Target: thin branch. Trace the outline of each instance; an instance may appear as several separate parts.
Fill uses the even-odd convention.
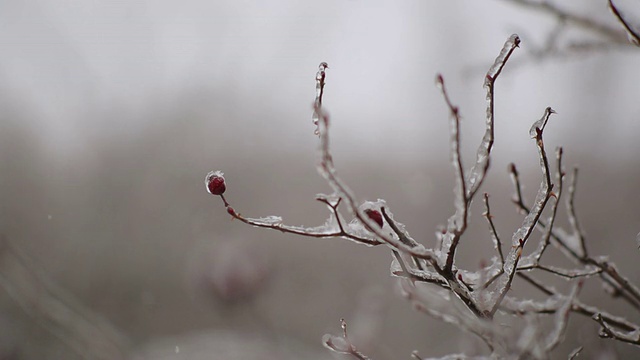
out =
[[[411,247],[415,247],[419,245],[418,243],[404,232],[400,230],[393,219],[388,215],[385,207],[381,207],[381,212],[385,220],[389,225],[398,237],[400,241],[406,245]]]
[[[316,75],[316,97],[314,103],[316,107],[322,106],[322,102],[324,93],[326,70],[328,68],[328,64],[325,62],[320,62],[318,71]],[[318,123],[319,117],[316,111],[314,111],[312,119],[314,125],[316,125],[316,129],[314,131],[314,135],[319,135],[319,128]]]
[[[572,305],[576,298],[584,282],[580,281],[579,280],[573,288],[570,294],[556,313],[556,319],[554,322],[554,329],[548,336],[546,340],[547,344],[545,350],[548,354],[550,352],[558,346],[564,337],[568,323],[568,319],[572,308]]]
[[[583,257],[588,257],[588,254],[585,243],[585,237],[577,217],[574,204],[575,192],[576,186],[577,184],[578,168],[574,166],[571,182],[569,188],[569,196],[567,200],[567,211],[570,225],[571,225],[573,230],[574,236],[578,236],[580,244],[580,249]]]
[[[314,228],[307,228],[298,226],[284,225],[280,217],[272,216],[264,218],[248,218],[235,211],[231,206],[227,206],[227,212],[234,218],[244,223],[255,227],[271,229],[286,233],[307,237],[318,238],[333,238],[340,237],[351,240],[355,242],[371,246],[380,245],[384,243],[375,239],[370,239],[357,236],[348,232],[343,226],[340,220],[340,216],[337,210],[338,203],[334,206],[323,200],[319,199],[319,201],[325,202],[328,206],[332,208],[338,223],[339,229],[336,231],[327,231],[321,227],[322,231],[315,231]]]
[[[437,291],[421,291],[412,283],[406,281],[402,281],[401,286],[404,297],[413,304],[414,309],[441,321],[454,325],[461,329],[477,336],[493,351],[494,349],[494,340],[491,335],[492,331],[492,324],[478,317],[471,317],[468,312],[453,314],[444,312],[442,307],[446,307],[451,310],[457,310],[452,305],[449,295],[443,295]]]
[[[613,264],[605,260],[599,260],[589,257],[585,257],[580,254],[580,250],[570,245],[571,240],[567,238],[565,234],[552,229],[551,234],[552,243],[556,246],[561,249],[565,256],[581,264],[595,266],[602,270],[599,275],[602,281],[614,289],[616,295],[621,297],[636,309],[640,311],[640,290],[636,287],[625,277],[621,275]],[[516,191],[516,196],[513,202],[521,212],[529,212],[530,208],[526,205],[522,196],[521,186],[516,168],[512,165],[510,168],[511,175]],[[539,220],[540,229],[546,229],[549,225],[543,220]]]
[[[367,360],[371,359],[358,350],[351,342],[348,337],[347,328],[347,324],[344,319],[340,319],[341,325],[343,332],[341,338],[339,337],[327,334],[323,337],[323,342],[324,346],[333,351],[342,354],[349,355],[356,359],[363,360]]]
[[[544,252],[548,246],[550,242],[551,231],[553,228],[557,213],[558,207],[563,190],[563,184],[564,172],[562,168],[562,159],[563,151],[561,147],[556,149],[557,166],[556,181],[557,185],[555,195],[555,200],[552,207],[551,214],[547,222],[549,225],[544,233],[541,247],[539,251],[535,257],[535,262],[538,264]]]
[[[494,120],[495,98],[494,93],[495,83],[514,50],[519,47],[520,39],[519,35],[513,34],[509,38],[505,43],[500,53],[486,74],[484,82],[484,86],[487,92],[486,97],[487,102],[486,113],[486,130],[476,155],[476,162],[469,173],[467,181],[468,184],[467,197],[470,201],[483,183],[490,164],[490,155],[494,141]]]
[[[608,323],[624,331],[632,331],[639,328],[639,326],[630,322],[624,318],[604,312],[596,307],[584,304],[577,300],[575,300],[572,307],[572,311],[578,314],[592,318],[598,314]],[[523,272],[518,272],[518,276],[530,284],[543,293],[549,296],[557,296],[559,295],[558,291],[551,287],[544,284],[540,281]],[[551,313],[555,312],[555,308],[551,308],[547,309],[540,309],[538,313]]]
[[[635,28],[625,20],[622,14],[613,3],[613,0],[608,0],[609,6],[611,10],[614,15],[623,26],[627,32],[632,43],[637,46],[640,46],[640,33],[638,33]]]
[[[456,180],[460,184],[456,187],[461,194],[456,196],[456,212],[449,220],[449,225],[444,238],[443,249],[447,256],[445,267],[446,271],[452,271],[456,249],[459,243],[461,236],[466,231],[468,220],[468,208],[476,193],[484,181],[490,164],[490,156],[494,141],[494,110],[495,104],[494,89],[496,81],[513,52],[520,45],[520,38],[514,33],[508,38],[499,54],[485,76],[484,86],[487,92],[486,97],[487,101],[486,116],[486,129],[476,155],[476,161],[465,178],[460,159],[459,146],[459,115],[457,107],[452,105],[447,94],[442,76],[436,77],[446,102],[453,116],[451,135],[452,157],[456,170]]]
[[[637,328],[631,331],[625,332],[612,328],[604,319],[602,315],[599,313],[592,318],[601,325],[601,329],[599,335],[603,338],[610,338],[618,340],[627,343],[635,345],[640,346],[640,328]]]
[[[468,202],[465,177],[460,152],[460,119],[458,107],[453,105],[451,102],[446,89],[443,77],[439,74],[436,78],[437,84],[440,89],[444,99],[451,112],[450,133],[451,155],[451,159],[454,165],[456,184],[454,191],[455,197],[454,201],[455,209],[455,214],[449,219],[446,237],[451,239],[445,266],[445,271],[450,272],[452,268],[456,249],[462,234],[467,229],[468,213]]]
[[[537,269],[557,275],[568,279],[572,279],[584,277],[589,277],[600,274],[602,270],[598,268],[587,269],[581,269],[569,270],[553,266],[548,266],[538,264],[534,265],[518,267],[518,271],[527,271]]]
[[[486,218],[489,225],[490,235],[494,244],[494,248],[495,248],[498,254],[500,261],[501,267],[505,266],[504,265],[504,256],[502,248],[502,244],[500,239],[497,233],[497,231],[493,222],[493,216],[490,211],[489,200],[489,196],[486,192],[483,198],[485,206],[485,211],[483,215]]]
[[[521,257],[524,246],[536,225],[552,193],[553,184],[551,182],[549,165],[542,137],[544,128],[550,115],[554,113],[553,109],[547,107],[544,114],[540,120],[536,121],[532,127],[532,132],[535,132],[535,139],[539,154],[541,171],[543,176],[543,180],[538,191],[533,207],[524,220],[522,225],[514,234],[512,238],[512,247],[504,267],[505,273],[498,282],[496,294],[492,302],[493,304],[489,313],[491,318],[495,314],[504,298],[511,287],[512,282],[517,270],[518,263]]]
[[[441,269],[437,262],[437,257],[433,251],[427,249],[420,245],[413,247],[407,245],[383,232],[381,228],[360,209],[353,193],[341,179],[337,175],[336,169],[334,168],[331,154],[329,148],[329,137],[328,132],[329,124],[329,120],[328,116],[321,107],[316,107],[315,109],[319,117],[320,134],[321,144],[320,148],[321,152],[321,161],[318,167],[318,171],[327,181],[334,191],[342,197],[351,213],[362,223],[367,230],[374,234],[377,238],[391,246],[401,251],[416,257],[429,261],[434,268]]]
[[[546,0],[539,1],[527,0],[506,0],[509,2],[544,12],[583,29],[599,34],[611,41],[618,44],[627,43],[623,33],[621,33],[618,29],[614,28],[588,17],[578,15],[567,11]]]
[[[568,360],[572,360],[576,358],[582,352],[583,348],[581,345],[580,347],[579,347],[575,349],[569,354],[568,359]]]
[[[489,200],[489,196],[486,192],[483,198],[485,206],[485,211],[483,215],[486,218],[489,225],[491,237],[494,243],[494,247],[498,254],[500,260],[499,267],[499,271],[495,274],[479,288],[482,290],[487,288],[504,273],[504,267],[505,261],[501,241],[497,233],[497,231],[493,222],[493,217],[490,211]]]

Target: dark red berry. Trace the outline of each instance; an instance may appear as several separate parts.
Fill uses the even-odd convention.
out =
[[[208,172],[205,182],[208,192],[214,195],[222,195],[226,189],[225,180],[222,172],[218,171],[213,171],[209,173]]]
[[[365,213],[369,218],[375,222],[381,227],[383,227],[383,218],[380,212],[376,210],[372,209],[367,209],[366,208]]]

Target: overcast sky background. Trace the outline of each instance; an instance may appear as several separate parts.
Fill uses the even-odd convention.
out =
[[[425,138],[446,132],[446,110],[432,82],[436,73],[444,74],[454,101],[462,107],[465,131],[481,130],[484,101],[483,74],[510,33],[519,32],[523,48],[515,53],[514,62],[524,62],[531,50],[540,46],[556,21],[548,16],[515,6],[506,1],[404,1],[396,4],[383,1],[329,1],[313,5],[297,1],[253,2],[188,1],[177,3],[166,1],[4,1],[0,6],[0,72],[3,94],[30,114],[33,123],[46,137],[50,150],[64,155],[87,146],[85,132],[98,131],[115,137],[143,131],[160,120],[147,115],[154,107],[166,106],[192,94],[202,93],[207,104],[234,101],[238,114],[232,118],[212,107],[211,126],[232,133],[234,138],[264,135],[261,140],[294,151],[309,140],[303,136],[313,95],[313,78],[318,62],[329,62],[326,107],[335,115],[336,134],[370,146],[392,140],[399,154],[411,154],[415,149],[423,150]],[[631,99],[640,81],[636,55],[628,51],[614,54],[596,54],[560,61],[527,62],[527,66],[509,66],[498,84],[497,127],[502,141],[497,144],[516,152],[529,147],[522,137],[547,105],[554,107],[560,115],[553,133],[577,151],[588,151],[598,135],[602,153],[633,159],[640,111]],[[615,24],[601,0],[571,5],[579,12],[596,15],[608,23]],[[268,139],[272,133],[290,135],[275,143]],[[622,149],[612,144],[627,144]]]

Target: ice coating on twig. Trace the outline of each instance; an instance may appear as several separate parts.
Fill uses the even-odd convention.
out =
[[[532,139],[536,138],[537,135],[539,131],[543,131],[551,114],[555,114],[556,113],[551,107],[547,107],[544,114],[541,119],[540,119],[534,123],[531,127],[529,131],[529,134]]]
[[[491,301],[492,306],[490,314],[494,314],[509,290],[517,269],[518,264],[521,258],[524,246],[535,227],[551,195],[552,185],[549,173],[549,166],[542,137],[544,126],[546,122],[545,118],[548,118],[551,113],[552,109],[548,107],[545,111],[542,119],[537,121],[534,125],[536,133],[535,139],[539,154],[540,165],[543,179],[535,199],[534,204],[531,208],[523,221],[522,226],[516,231],[512,237],[512,248],[505,260],[504,269],[504,273],[498,281],[496,288]],[[542,124],[541,128],[535,127],[538,123]]]
[[[326,72],[327,67],[328,69],[328,64],[325,62],[320,62],[318,71],[316,74],[316,88],[315,107],[319,107],[322,106],[322,102],[324,91]],[[318,113],[314,110],[312,119],[313,123],[316,127],[314,131],[314,135],[320,135],[320,131],[318,123],[319,119]]]
[[[353,345],[349,339],[347,331],[347,324],[344,319],[340,319],[341,327],[343,331],[342,336],[337,336],[329,334],[325,334],[322,339],[323,345],[327,348],[337,353],[342,354],[349,355],[359,360],[370,360],[367,356],[361,352]]]
[[[487,78],[485,81],[485,86],[499,75],[509,57],[515,48],[519,47],[520,41],[520,37],[516,34],[512,34],[505,43],[501,51],[492,65],[487,74]]]
[[[488,71],[485,78],[484,85],[487,91],[486,100],[487,98],[486,119],[486,129],[476,155],[476,162],[468,173],[467,184],[467,197],[471,198],[479,188],[483,181],[489,166],[490,158],[490,154],[494,140],[494,85],[496,80],[513,52],[520,45],[520,37],[513,33],[505,43],[500,53]]]
[[[571,292],[564,300],[562,304],[555,314],[554,328],[548,335],[545,341],[546,342],[544,352],[548,353],[556,347],[557,347],[562,340],[565,334],[568,323],[568,319],[574,302],[582,286],[582,281],[578,281],[574,286]]]
[[[467,228],[468,208],[476,193],[485,179],[490,163],[490,156],[494,140],[494,84],[509,58],[520,42],[520,38],[515,34],[510,36],[503,46],[502,50],[486,74],[484,85],[487,92],[486,129],[476,155],[476,161],[465,177],[460,155],[459,136],[459,109],[452,104],[447,93],[442,76],[438,75],[435,81],[440,89],[452,115],[451,130],[451,154],[456,174],[455,201],[455,214],[449,218],[447,226],[447,233],[442,236],[442,251],[444,256],[445,268],[448,272],[452,269],[456,250],[462,235]]]

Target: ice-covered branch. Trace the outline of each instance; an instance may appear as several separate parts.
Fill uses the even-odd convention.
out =
[[[374,234],[380,240],[386,243],[390,246],[400,251],[428,261],[436,268],[440,267],[437,261],[437,257],[433,251],[427,249],[420,245],[412,247],[382,231],[382,228],[361,209],[359,207],[354,194],[342,180],[338,176],[334,167],[329,145],[329,117],[324,111],[321,106],[316,105],[315,108],[319,118],[318,122],[320,130],[320,144],[321,160],[318,169],[319,173],[325,178],[336,194],[344,200],[348,209],[364,226],[369,231]]]
[[[484,86],[487,92],[486,96],[487,104],[485,125],[486,129],[476,155],[476,160],[466,177],[463,168],[460,155],[459,122],[459,109],[452,104],[447,93],[442,76],[437,75],[437,83],[441,90],[446,103],[452,115],[451,130],[451,154],[456,172],[455,213],[448,221],[447,232],[443,238],[443,252],[446,256],[445,270],[449,271],[453,268],[455,253],[461,237],[467,228],[469,207],[476,193],[485,179],[490,163],[490,156],[494,141],[494,90],[495,82],[513,52],[520,45],[520,38],[515,33],[508,38],[499,54],[485,76]]]
[[[340,178],[334,164],[330,144],[330,119],[323,106],[327,63],[321,63],[316,74],[316,94],[313,109],[313,120],[319,140],[319,162],[316,169],[334,191],[329,195],[318,195],[316,199],[326,205],[330,212],[328,220],[322,226],[308,227],[285,225],[279,216],[252,218],[243,216],[233,208],[224,195],[227,185],[221,171],[210,172],[205,181],[209,193],[220,197],[228,213],[236,220],[254,226],[302,236],[318,238],[343,238],[368,246],[387,245],[392,252],[391,275],[401,278],[402,290],[415,309],[476,335],[485,342],[491,351],[492,358],[508,357],[515,354],[544,359],[562,341],[570,312],[594,317],[601,325],[605,336],[636,344],[640,343],[638,327],[625,319],[581,303],[576,297],[584,279],[597,276],[634,307],[640,311],[640,290],[618,271],[614,264],[604,259],[590,257],[587,253],[584,234],[578,222],[574,205],[576,170],[569,186],[567,205],[571,234],[557,228],[556,219],[563,189],[562,147],[556,150],[555,185],[543,140],[543,132],[554,109],[546,108],[542,117],[531,126],[529,133],[536,143],[542,180],[532,205],[528,206],[524,200],[518,172],[514,164],[508,168],[516,190],[514,202],[524,218],[505,249],[496,229],[487,194],[483,197],[486,219],[495,253],[490,262],[481,259],[479,269],[466,271],[456,263],[456,251],[468,226],[472,201],[487,177],[494,140],[495,112],[495,82],[520,41],[518,35],[511,35],[483,79],[487,101],[484,133],[471,168],[465,170],[462,162],[460,132],[460,110],[451,100],[442,76],[438,75],[436,80],[450,114],[450,152],[455,174],[454,199],[455,213],[449,217],[446,228],[436,233],[438,244],[435,249],[425,247],[410,236],[403,224],[395,220],[384,200],[360,202],[344,180]],[[342,336],[325,335],[323,342],[326,347],[336,352],[362,360],[369,358],[358,351],[348,338],[345,321],[341,320]],[[545,272],[578,282],[569,295],[563,294],[529,276],[532,271]],[[515,299],[509,292],[517,275],[549,297],[541,301]],[[512,332],[504,331],[494,318],[499,310],[504,315],[524,315],[527,324],[514,343]],[[579,265],[567,268],[543,264],[541,260],[550,243]],[[565,14],[553,5],[525,0],[514,0],[524,5],[535,6],[560,16]],[[527,257],[522,254],[536,228],[542,232],[539,244]],[[546,335],[539,323],[540,314],[555,314],[552,331]],[[567,20],[593,28],[593,24],[568,15]],[[450,355],[442,358],[474,358],[463,355]],[[550,198],[556,199],[549,210]],[[541,218],[546,208],[548,217]],[[412,357],[422,360],[415,352]]]
[[[340,319],[342,331],[342,336],[337,336],[326,334],[323,337],[323,345],[327,348],[337,353],[341,354],[348,355],[356,359],[363,360],[367,360],[371,359],[358,350],[351,342],[348,337],[347,328],[347,324],[344,319]]]
[[[316,75],[316,97],[314,103],[316,107],[322,106],[324,91],[325,84],[326,70],[328,68],[328,64],[325,62],[320,62],[318,71]],[[312,119],[313,123],[316,127],[314,131],[314,135],[319,135],[319,127],[318,123],[319,117],[316,111],[314,111]]]
[[[485,211],[483,215],[486,219],[488,223],[491,237],[494,245],[494,247],[498,254],[500,261],[501,266],[504,266],[504,256],[502,248],[502,244],[500,239],[497,233],[493,220],[493,216],[490,211],[489,198],[489,194],[485,193],[483,198],[485,206]]]
[[[580,253],[583,257],[587,257],[588,254],[585,242],[585,237],[577,217],[574,202],[578,173],[578,168],[574,166],[574,168],[569,188],[569,194],[566,205],[567,209],[568,216],[570,224],[573,230],[573,237],[579,239],[579,245]]]
[[[524,246],[536,225],[552,193],[553,184],[551,182],[549,165],[544,145],[542,136],[544,128],[549,117],[554,112],[549,106],[541,119],[534,123],[532,129],[535,133],[536,144],[538,149],[543,180],[541,184],[535,200],[534,205],[525,218],[522,225],[514,234],[512,238],[512,247],[506,259],[504,266],[504,270],[505,274],[498,280],[496,290],[491,300],[491,304],[490,316],[494,315],[503,299],[511,287],[512,282],[517,270],[518,263],[521,257]]]
[[[623,331],[632,331],[640,328],[639,326],[622,317],[610,314],[594,306],[585,304],[576,299],[573,302],[572,311],[578,314],[592,318],[598,314],[609,324]],[[518,272],[518,276],[546,295],[552,297],[556,297],[560,296],[558,291],[554,288],[543,283],[524,272]],[[558,309],[553,305],[549,306],[548,302],[534,310],[539,313],[554,313]],[[502,304],[504,305],[500,310],[507,310],[517,313],[519,313],[521,309],[510,304],[517,304],[517,302],[509,301]]]
[[[606,338],[610,338],[615,339],[620,341],[638,346],[640,346],[640,328],[637,328],[631,331],[622,331],[615,329],[608,324],[603,318],[602,314],[598,313],[592,318],[601,325],[600,334],[599,332],[600,337]]]
[[[537,249],[533,253],[522,259],[521,264],[518,268],[518,270],[527,270],[539,267],[541,267],[540,260],[545,251],[550,243],[551,231],[555,222],[559,203],[562,194],[564,173],[562,166],[562,157],[563,153],[562,148],[556,148],[556,155],[557,168],[556,175],[556,190],[552,194],[555,200],[551,209],[551,213],[547,221],[548,225],[543,233],[541,240]]]
[[[586,248],[584,245],[584,236],[569,235],[561,229],[557,228],[551,228],[551,243],[562,251],[569,259],[586,266],[593,266],[600,270],[599,275],[604,284],[611,287],[614,291],[614,295],[621,297],[636,309],[640,311],[640,290],[628,280],[628,278],[620,274],[614,264],[606,260],[594,258],[586,255]],[[511,175],[516,191],[516,195],[513,201],[519,210],[523,212],[530,212],[531,210],[526,204],[522,195],[521,186],[517,170],[513,164],[510,168]],[[540,229],[544,231],[548,231],[549,224],[543,220],[539,220]],[[572,197],[571,193],[575,193],[575,184],[573,184],[573,190],[570,189],[570,198]],[[576,216],[569,211],[569,216]]]
[[[455,304],[450,292],[445,289],[428,289],[421,288],[408,281],[401,281],[403,295],[411,302],[415,310],[419,311],[444,322],[452,324],[463,330],[475,335],[482,339],[493,352],[497,346],[501,348],[504,346],[495,342],[504,336],[494,336],[500,332],[500,328],[485,319],[477,317],[465,310],[461,311]]]
[[[546,339],[545,354],[550,352],[559,345],[563,338],[568,324],[568,319],[574,302],[583,284],[582,281],[576,283],[571,292],[567,297],[561,306],[556,312],[556,318],[554,322],[554,328],[549,334]]]
[[[467,198],[472,199],[482,184],[484,180],[490,164],[490,155],[494,141],[495,98],[494,93],[495,83],[513,52],[520,45],[520,39],[518,35],[513,34],[506,41],[500,53],[486,74],[484,82],[484,86],[487,91],[486,96],[487,105],[486,110],[486,126],[485,133],[478,148],[476,156],[476,161],[469,172],[467,180]]]

